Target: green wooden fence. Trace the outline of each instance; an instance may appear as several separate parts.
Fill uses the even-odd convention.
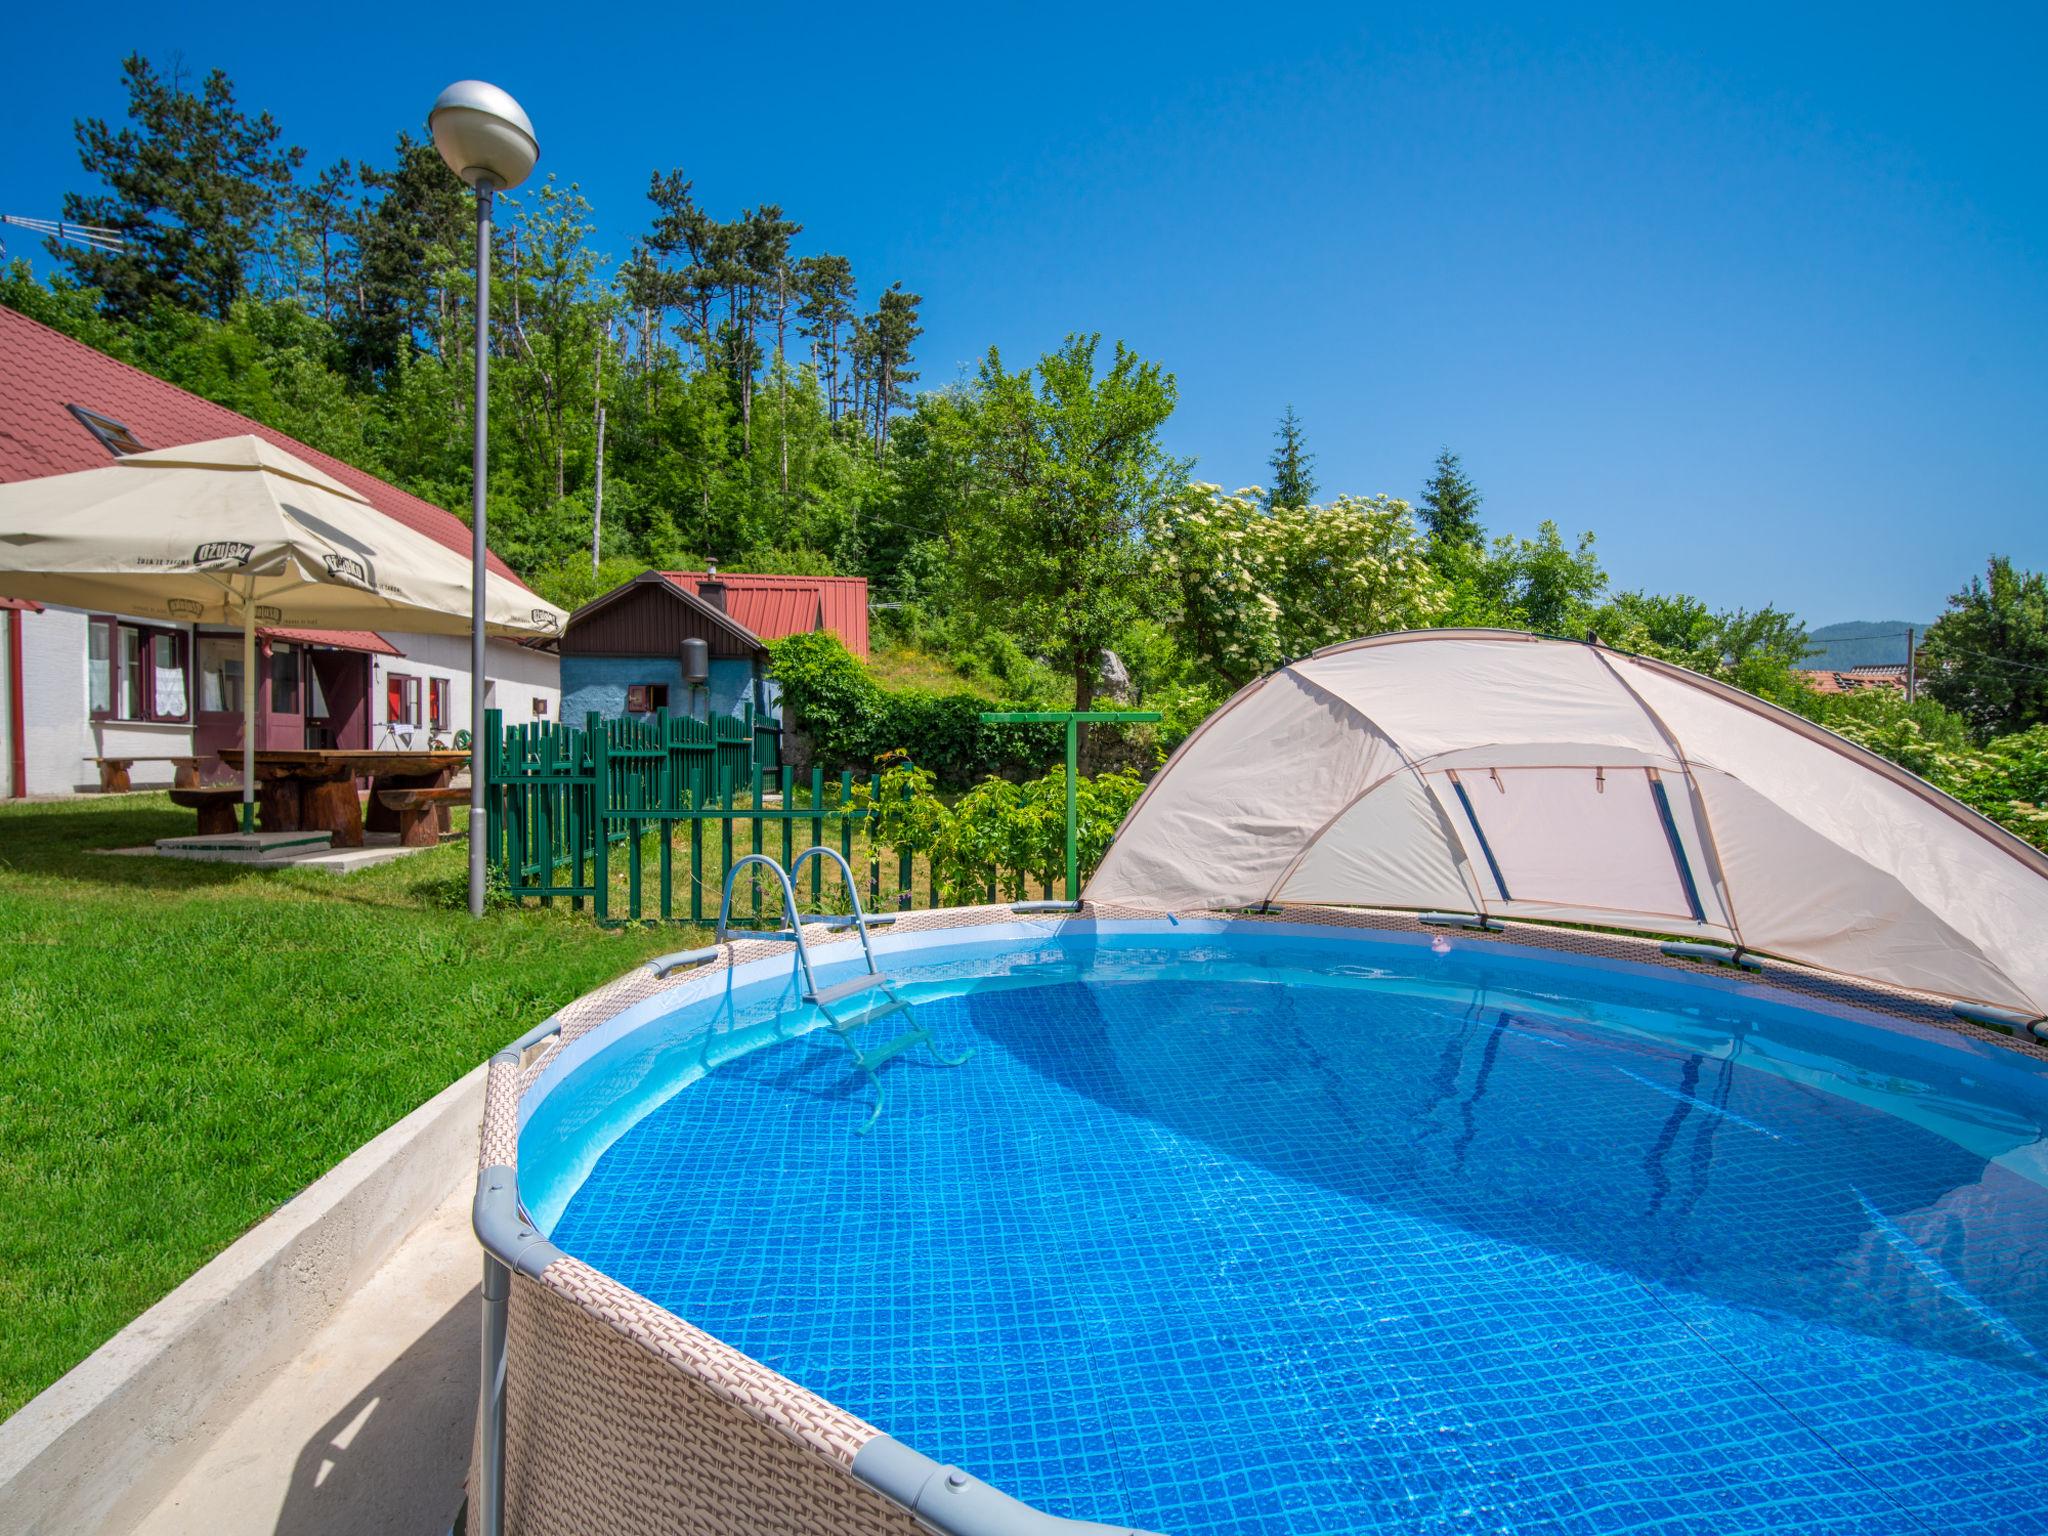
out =
[[[870,775],[861,797],[850,772],[830,780],[817,768],[802,782],[776,761],[774,728],[747,715],[700,720],[657,713],[646,721],[589,716],[582,727],[545,723],[505,728],[498,711],[488,711],[486,738],[489,856],[511,899],[590,910],[598,922],[716,921],[726,875],[739,858],[759,851],[788,864],[805,846],[835,846],[855,869],[869,911],[936,905],[936,893],[909,853],[882,849],[871,836],[881,779]],[[741,924],[779,926],[786,920],[772,882],[764,888],[758,867],[735,893],[734,919]],[[808,911],[845,909],[845,895],[814,860],[802,899]]]

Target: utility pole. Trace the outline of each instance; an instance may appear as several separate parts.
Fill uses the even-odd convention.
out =
[[[1908,653],[1906,683],[1906,698],[1909,703],[1915,702],[1917,698],[1917,676],[1916,631],[1912,626],[1905,631],[1908,642]]]
[[[596,411],[592,555],[593,577],[597,576],[601,555],[601,538],[606,412],[603,396],[603,369],[605,352],[611,332],[611,321],[607,319],[598,340],[595,374]]]

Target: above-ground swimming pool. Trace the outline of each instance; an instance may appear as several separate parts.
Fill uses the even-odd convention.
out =
[[[533,1223],[558,1249],[889,1435],[1046,1511],[1184,1536],[1269,1532],[2042,1532],[2048,1521],[2048,1080],[2040,1058],[1969,1034],[1793,999],[1754,983],[1478,940],[1223,921],[1065,922],[878,937],[881,961],[957,1068],[916,1049],[881,1069],[888,1101],[866,1136],[873,1087],[801,995],[786,954],[730,971],[685,1004],[653,997],[558,1049],[520,1103],[517,1186]],[[835,945],[821,983],[857,974],[857,947]]]

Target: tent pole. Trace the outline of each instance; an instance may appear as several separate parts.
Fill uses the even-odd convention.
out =
[[[254,765],[256,714],[256,614],[254,600],[254,583],[252,577],[245,602],[243,646],[243,741],[242,764],[243,790],[241,826],[244,835],[255,831],[255,788]]]

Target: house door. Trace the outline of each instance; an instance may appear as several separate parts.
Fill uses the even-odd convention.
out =
[[[267,684],[267,698],[259,699],[258,742],[262,750],[302,750],[306,744],[306,723],[305,647],[288,643],[271,643],[266,656],[259,655],[259,666]]]
[[[204,782],[240,782],[239,766],[223,760],[219,754],[236,750],[241,746],[244,677],[241,636],[202,634],[197,637],[197,696],[194,714],[194,751],[201,756],[200,771]]]
[[[307,658],[307,705],[305,746],[312,749],[361,749],[369,747],[369,714],[370,662],[368,656],[336,650],[321,649],[310,651]]]

